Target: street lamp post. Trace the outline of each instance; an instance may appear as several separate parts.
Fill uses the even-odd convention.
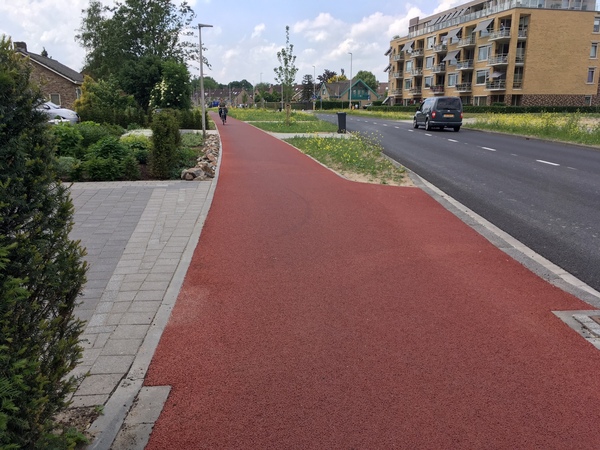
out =
[[[350,51],[349,53],[351,57],[351,62],[350,75],[350,79],[349,96],[349,105],[351,110],[352,108],[352,54]]]
[[[313,64],[313,112],[316,108],[316,97],[315,84],[316,68]]]
[[[212,27],[212,25],[204,24],[198,24],[199,32],[199,43],[200,65],[200,78],[201,100],[202,124],[203,138],[206,139],[206,121],[205,114],[206,114],[204,94],[203,71],[202,41],[201,36],[201,29],[204,27]]]

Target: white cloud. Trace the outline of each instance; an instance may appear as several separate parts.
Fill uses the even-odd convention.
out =
[[[264,23],[262,23],[254,27],[254,30],[251,36],[253,38],[260,37],[264,31],[265,31],[266,27]]]

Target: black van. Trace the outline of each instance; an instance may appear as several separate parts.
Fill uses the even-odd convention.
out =
[[[433,97],[425,99],[415,114],[413,120],[413,126],[415,129],[422,125],[429,131],[433,128],[438,128],[442,129],[446,127],[451,128],[458,132],[462,124],[463,115],[462,100],[458,97]]]

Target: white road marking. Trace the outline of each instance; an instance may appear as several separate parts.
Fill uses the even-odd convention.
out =
[[[396,129],[400,129],[401,128],[397,126],[393,127]]]
[[[538,162],[554,166],[560,166],[560,164],[555,163],[543,160],[535,160]]]
[[[496,149],[485,147],[481,147],[482,149],[494,152],[498,151]]]
[[[432,136],[432,134],[425,133],[426,136]]]
[[[459,141],[452,139],[448,139],[449,142],[455,142],[455,143]]]

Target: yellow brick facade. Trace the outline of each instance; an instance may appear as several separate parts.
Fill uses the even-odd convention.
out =
[[[585,9],[588,5],[574,9],[567,3],[552,3],[548,0],[533,9],[529,0],[528,7],[522,7],[522,2],[513,1],[500,4],[473,2],[422,20],[411,19],[408,36],[397,37],[390,42],[388,71],[390,104],[408,104],[417,103],[428,97],[439,95],[460,96],[465,104],[492,104],[554,106],[564,105],[579,106],[600,104],[598,93],[600,41],[600,12]]]

